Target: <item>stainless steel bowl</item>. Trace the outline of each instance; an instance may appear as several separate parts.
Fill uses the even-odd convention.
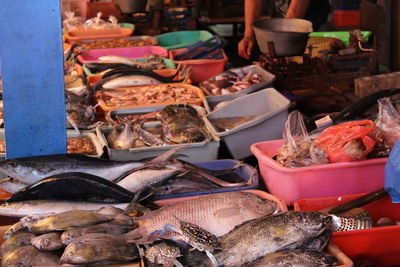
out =
[[[312,32],[312,22],[303,19],[287,18],[273,18],[271,19],[263,20],[255,22],[253,26],[258,45],[262,53],[267,54],[272,54],[268,47],[268,42],[274,42],[275,56],[293,56],[303,54],[308,41],[309,33]]]

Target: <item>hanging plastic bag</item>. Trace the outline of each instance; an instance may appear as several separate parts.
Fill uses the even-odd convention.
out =
[[[400,115],[393,106],[390,101],[390,98],[384,98],[379,100],[378,101],[379,107],[379,111],[376,126],[384,132],[384,136],[386,140],[390,147],[393,147],[400,138]]]
[[[289,114],[283,133],[284,145],[278,150],[277,157],[277,161],[283,165],[290,168],[314,165],[327,163],[326,155],[322,150],[315,149],[316,152],[312,154],[310,152],[311,147],[313,146],[312,141],[307,131],[304,123],[302,114],[298,111],[294,111]]]
[[[364,120],[362,121],[358,121],[345,123],[330,127],[323,131],[319,137],[314,142],[315,146],[327,153],[329,162],[347,162],[365,159],[365,156],[373,150],[375,143],[375,141],[367,135],[375,130],[375,126],[372,120]]]
[[[68,11],[64,13],[66,17],[63,22],[63,28],[68,31],[73,30],[75,30],[83,27],[84,21],[85,20],[81,17],[76,17],[74,12]]]

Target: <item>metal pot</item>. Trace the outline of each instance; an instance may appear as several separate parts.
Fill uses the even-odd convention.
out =
[[[112,0],[112,1],[116,7],[120,9],[121,13],[138,13],[145,12],[147,1],[148,0]]]
[[[253,24],[253,27],[259,48],[263,54],[272,54],[268,47],[268,42],[274,42],[275,56],[293,56],[303,54],[308,41],[309,33],[312,32],[312,23],[309,21],[301,19],[289,18],[275,18],[258,21]]]

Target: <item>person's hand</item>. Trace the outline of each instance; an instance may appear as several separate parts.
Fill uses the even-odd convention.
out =
[[[255,42],[255,39],[253,34],[249,35],[245,35],[238,45],[238,55],[243,58],[248,59],[250,59]]]

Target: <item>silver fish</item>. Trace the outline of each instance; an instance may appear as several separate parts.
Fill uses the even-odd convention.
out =
[[[88,226],[111,221],[112,220],[110,216],[103,215],[96,212],[91,211],[79,210],[72,210],[70,211],[64,212],[49,216],[39,220],[30,226],[29,230],[36,234],[48,233],[48,232],[69,230],[75,228]]]
[[[80,155],[68,154],[59,154],[61,155],[39,156],[12,159],[0,161],[0,171],[11,177],[18,179],[20,181],[28,184],[32,184],[44,178],[54,175],[71,172],[77,172],[88,173],[94,175],[99,176],[108,180],[114,180],[130,170],[143,166],[144,162],[128,161],[124,162],[118,161],[107,160]]]
[[[229,192],[204,196],[200,196],[194,199],[163,207],[136,219],[143,223],[140,227],[124,235],[124,238],[138,242],[148,242],[151,234],[155,231],[162,230],[165,225],[169,224],[175,227],[179,227],[179,221],[183,221],[194,224],[217,236],[221,236],[227,233],[235,227],[246,221],[272,214],[277,210],[277,206],[275,202],[264,199],[254,194],[245,192]]]
[[[67,201],[54,201],[35,200],[31,201],[25,201],[9,203],[5,203],[0,206],[0,215],[6,216],[17,217],[22,217],[30,215],[49,215],[77,209],[82,210],[86,210],[95,211],[103,207],[112,206],[118,208],[125,209],[129,203],[103,203],[89,202]]]
[[[61,242],[66,245],[70,244],[73,241],[81,236],[85,235],[89,233],[103,233],[117,235],[123,234],[133,229],[133,225],[121,225],[110,223],[101,223],[103,224],[99,224],[87,227],[74,229],[66,231],[61,234]]]
[[[34,235],[32,233],[28,233],[20,232],[22,233],[17,233],[13,235],[8,239],[4,242],[2,243],[0,248],[1,250],[1,254],[3,257],[9,252],[19,247],[32,245],[31,244],[31,239]]]
[[[268,254],[259,259],[258,259],[251,263],[244,266],[245,267],[285,267],[289,266],[304,267],[328,267],[340,265],[336,257],[329,255],[319,251],[307,250],[286,250],[269,254]]]
[[[103,88],[107,89],[111,89],[121,87],[141,86],[146,85],[159,84],[162,82],[161,81],[151,77],[143,75],[127,75],[129,76],[124,76],[113,79],[103,84]]]
[[[120,261],[133,260],[138,258],[138,250],[136,246],[127,242],[119,237],[114,235],[106,234],[95,233],[91,234],[87,234],[80,237],[67,246],[61,258],[61,263],[76,264],[89,264],[101,261]]]
[[[61,242],[61,233],[57,232],[51,232],[53,233],[42,234],[44,235],[36,236],[32,237],[31,241],[32,245],[33,246],[41,251],[52,251],[60,249],[66,246]]]
[[[50,252],[41,252],[32,246],[26,246],[24,247],[16,248],[16,249],[6,254],[2,261],[2,267],[10,267],[21,266],[25,267],[38,266],[55,266],[59,265],[59,258],[57,255]]]
[[[142,169],[144,170],[139,170],[129,175],[116,184],[134,193],[136,193],[140,191],[144,188],[160,182],[172,177],[183,171],[180,169],[163,169],[159,170],[151,169]]]

